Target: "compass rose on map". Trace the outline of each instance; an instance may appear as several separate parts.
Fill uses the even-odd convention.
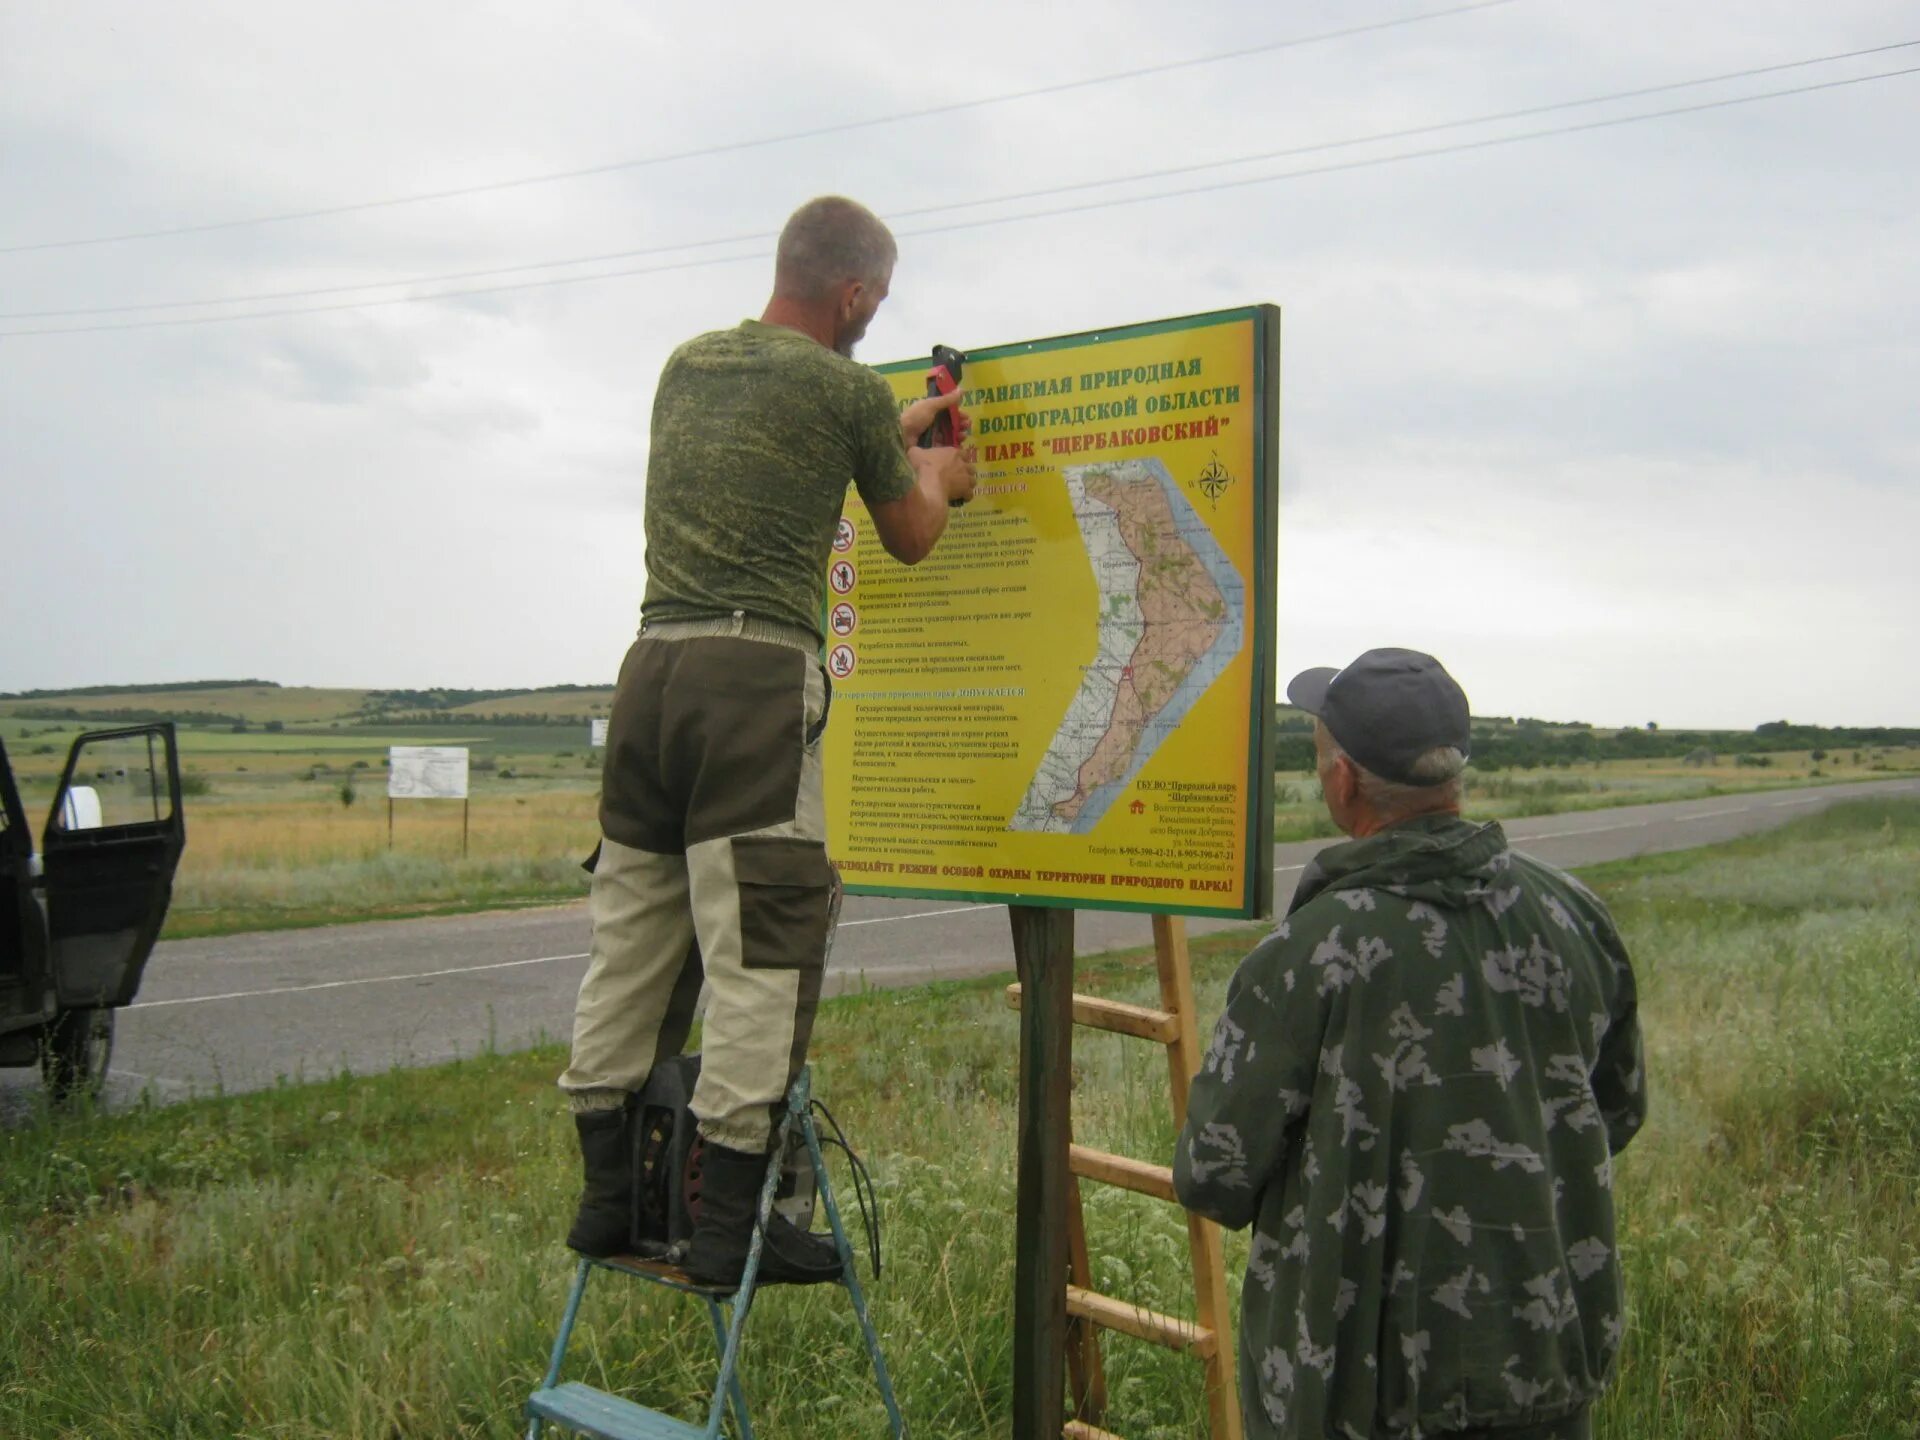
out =
[[[1235,481],[1235,477],[1220,461],[1215,451],[1209,462],[1201,471],[1198,477],[1198,486],[1215,507],[1220,497]]]

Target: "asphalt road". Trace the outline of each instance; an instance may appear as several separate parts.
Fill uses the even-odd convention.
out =
[[[108,1103],[125,1104],[149,1087],[157,1100],[269,1086],[282,1076],[295,1081],[440,1062],[487,1048],[512,1049],[566,1036],[590,937],[585,905],[166,942],[156,949],[137,1003],[120,1012]],[[1920,780],[1894,780],[1584,812],[1508,822],[1515,844],[1563,868],[1712,843],[1765,829],[1848,798],[1891,794],[1920,795]],[[910,985],[930,979],[1011,971],[1012,957],[1004,906],[853,898],[848,900],[832,960],[828,989]],[[1151,943],[1146,916],[1088,911],[1077,916],[1077,948],[1081,955]],[[32,1071],[0,1070],[0,1122],[29,1114],[40,1083]],[[1282,909],[1305,862],[1326,840],[1276,846],[1276,900]],[[1192,934],[1239,922],[1189,921]]]

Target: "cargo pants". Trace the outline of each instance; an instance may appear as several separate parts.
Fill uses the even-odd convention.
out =
[[[738,614],[732,617],[645,625],[624,660],[608,729],[600,820],[602,836],[590,892],[592,949],[577,1001],[570,1064],[559,1080],[575,1111],[617,1106],[643,1085],[656,1062],[682,1052],[704,980],[707,988],[701,1073],[691,1105],[706,1138],[734,1150],[761,1152],[807,1051],[840,897],[839,878],[827,855],[821,753],[831,691],[812,633]]]

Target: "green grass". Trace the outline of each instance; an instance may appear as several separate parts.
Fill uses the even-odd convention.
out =
[[[571,1134],[551,1084],[563,1054],[549,1047],[443,1066],[35,1125],[0,1135],[0,1434],[25,1437],[504,1437],[519,1433],[518,1407],[539,1378],[571,1267],[559,1244],[577,1183]],[[1654,1099],[1652,1124],[1622,1159],[1619,1191],[1633,1328],[1619,1380],[1598,1414],[1605,1440],[1913,1440],[1920,1413],[1920,803],[1862,801],[1735,844],[1602,867],[1588,873],[1613,906],[1637,961]],[[1006,1434],[1009,1414],[1015,1025],[995,979],[849,997],[824,1006],[813,1049],[818,1084],[875,1166],[885,1221],[887,1271],[870,1292],[909,1422],[925,1440]],[[839,1293],[767,1293],[755,1313],[746,1378],[764,1436],[881,1433],[880,1412]],[[570,1374],[693,1416],[710,1370],[703,1320],[690,1303],[608,1276],[589,1293]],[[1075,1043],[1076,1133],[1085,1142],[1161,1158],[1171,1145],[1164,1061],[1155,1046],[1082,1032]],[[1175,1313],[1187,1306],[1184,1232],[1170,1206],[1089,1186],[1089,1222],[1101,1287]],[[1107,1341],[1113,1429],[1132,1438],[1205,1434],[1196,1367],[1188,1359],[1118,1338]],[[1137,954],[1080,964],[1079,988],[1139,1002],[1154,998],[1150,964]],[[1194,942],[1202,1017],[1211,1018],[1249,931]],[[1233,1236],[1228,1251],[1236,1287],[1245,1247]]]
[[[1772,836],[1593,871],[1637,951],[1650,1044],[1657,1121],[1627,1164],[1628,1277],[1636,1318],[1634,1349],[1609,1410],[1609,1435],[1910,1437],[1920,1431],[1920,992],[1920,805],[1860,802],[1811,818]]]

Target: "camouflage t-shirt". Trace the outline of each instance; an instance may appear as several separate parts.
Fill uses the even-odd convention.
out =
[[[1419,1440],[1461,1430],[1557,1426],[1589,1407],[1613,1370],[1625,1322],[1612,1197],[1612,1160],[1647,1114],[1633,972],[1605,907],[1578,881],[1509,848],[1499,826],[1433,816],[1322,851],[1302,880],[1287,920],[1240,965],[1194,1087],[1174,1166],[1182,1201],[1234,1228],[1253,1222],[1240,1337],[1240,1384],[1249,1437]]]
[[[826,565],[850,478],[870,506],[904,498],[914,484],[890,388],[877,373],[790,329],[748,319],[735,329],[704,334],[676,349],[663,371],[654,402],[645,510],[647,583],[642,613],[648,621],[712,618],[737,612],[821,632]]]

